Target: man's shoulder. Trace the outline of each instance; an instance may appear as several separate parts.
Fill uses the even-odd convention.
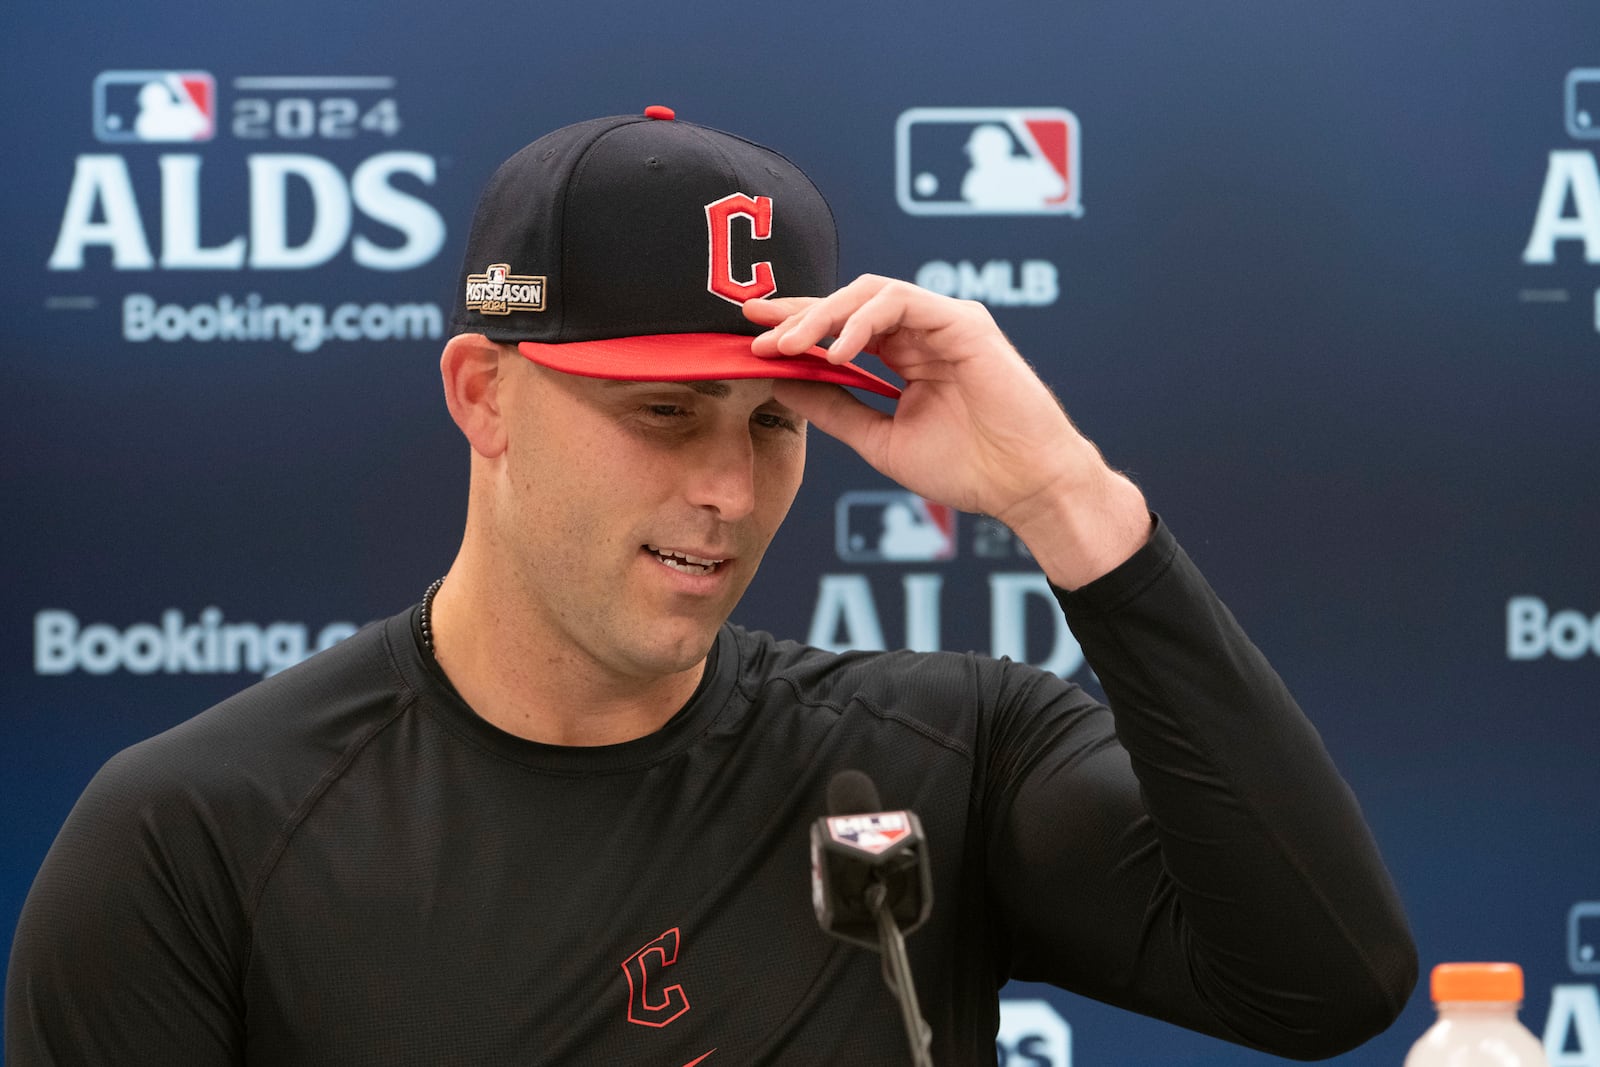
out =
[[[825,675],[840,673],[847,675],[911,669],[929,661],[954,660],[970,666],[986,658],[975,653],[960,652],[842,648],[828,648],[729,623],[727,628],[734,634],[744,670],[767,674],[794,672],[812,672]]]
[[[96,786],[130,797],[152,799],[175,794],[208,803],[244,798],[273,807],[292,804],[295,797],[411,702],[411,690],[395,659],[394,642],[406,625],[405,615],[372,623],[337,645],[241,691],[165,731],[133,745],[114,756],[97,775]]]
[[[894,689],[910,678],[961,676],[975,678],[992,673],[1043,674],[1038,668],[1003,657],[995,657],[972,651],[893,649],[832,649],[777,636],[765,631],[745,628],[731,622],[728,627],[734,636],[739,653],[741,673],[746,680],[768,681],[776,677],[859,689],[863,685]]]
[[[761,703],[775,701],[830,708],[841,713],[854,708],[886,721],[898,721],[951,737],[969,737],[982,717],[999,706],[1055,696],[1084,699],[1077,685],[1028,664],[974,652],[897,650],[831,650],[730,625],[740,655],[738,685],[751,700]]]

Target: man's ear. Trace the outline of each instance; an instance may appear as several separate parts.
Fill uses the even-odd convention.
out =
[[[506,435],[500,397],[502,349],[481,334],[463,333],[452,337],[443,350],[440,367],[446,403],[451,416],[476,452],[488,458],[495,458],[506,448]]]

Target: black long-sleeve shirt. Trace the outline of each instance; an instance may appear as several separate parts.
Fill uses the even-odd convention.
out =
[[[824,936],[811,913],[807,833],[838,770],[866,770],[889,807],[916,810],[930,839],[935,899],[932,919],[908,940],[915,980],[939,1064],[994,1063],[998,988],[1009,978],[1040,980],[1247,1045],[1305,1059],[1339,1053],[1383,1029],[1403,1007],[1416,976],[1415,952],[1397,898],[1356,803],[1294,700],[1164,528],[1118,570],[1059,600],[1116,713],[1072,684],[1025,666],[974,655],[897,652],[836,655],[725,626],[696,696],[658,732],[620,745],[569,749],[519,740],[474,715],[420,648],[413,609],[112,759],[87,789],[45,861],[21,915],[7,983],[6,1046],[10,1064],[657,1064],[886,1064],[908,1061],[903,1027],[874,955]]]

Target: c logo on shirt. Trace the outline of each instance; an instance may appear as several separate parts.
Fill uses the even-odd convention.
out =
[[[681,985],[675,984],[658,989],[662,970],[676,963],[680,944],[680,930],[675,927],[665,932],[630,956],[622,965],[629,984],[628,1020],[632,1023],[658,1028],[666,1026],[688,1011],[691,1006]]]

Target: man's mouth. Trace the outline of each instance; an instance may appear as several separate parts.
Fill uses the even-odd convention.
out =
[[[663,548],[646,543],[643,547],[664,565],[679,572],[691,575],[702,576],[711,574],[727,560],[723,559],[701,557],[676,550]]]

